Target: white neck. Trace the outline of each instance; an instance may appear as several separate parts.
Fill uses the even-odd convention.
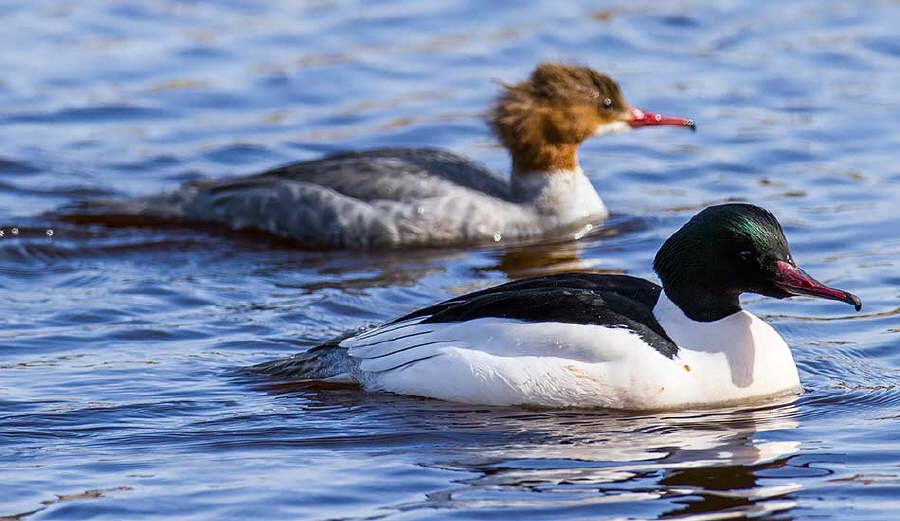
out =
[[[693,384],[691,388],[698,392],[697,402],[708,401],[712,395],[724,401],[795,392],[800,388],[799,377],[789,348],[782,338],[772,327],[746,310],[742,310],[719,320],[711,322],[698,322],[689,318],[662,292],[653,312],[654,316],[669,336],[679,347],[678,362],[683,364],[685,372],[682,376],[690,378]]]
[[[607,208],[589,180],[579,166],[572,170],[563,170],[544,172],[515,173],[512,177],[512,189],[514,198],[519,202],[533,205],[538,213],[557,217],[564,222],[573,222],[590,218],[606,218],[609,214]]]

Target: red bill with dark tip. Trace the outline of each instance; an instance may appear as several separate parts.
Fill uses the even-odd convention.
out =
[[[804,295],[843,302],[853,305],[858,312],[861,308],[863,303],[858,297],[848,292],[826,286],[815,279],[798,267],[783,261],[776,261],[776,267],[777,271],[775,285],[794,295]]]
[[[630,106],[629,111],[632,119],[627,123],[634,128],[648,126],[682,126],[689,127],[692,131],[696,131],[696,125],[692,119],[679,117],[665,116],[658,114],[644,111]]]

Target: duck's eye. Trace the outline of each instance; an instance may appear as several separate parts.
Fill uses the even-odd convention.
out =
[[[611,109],[613,104],[612,100],[610,98],[606,98],[603,100],[603,104],[604,108],[609,109]]]
[[[746,262],[750,262],[754,260],[755,258],[755,254],[751,251],[742,251],[739,255],[742,260]]]

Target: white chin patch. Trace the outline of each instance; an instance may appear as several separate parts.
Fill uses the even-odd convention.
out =
[[[594,136],[615,133],[623,132],[631,130],[632,128],[628,123],[621,121],[617,121],[617,122],[602,124],[597,127],[595,131]]]

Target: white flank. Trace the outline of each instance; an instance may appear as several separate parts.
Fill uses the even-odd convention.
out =
[[[553,323],[531,323],[499,318],[482,318],[465,322],[447,323],[409,323],[384,327],[384,332],[374,332],[342,342],[359,362],[360,380],[369,390],[380,390],[476,404],[506,405],[525,404],[559,407],[620,407],[632,383],[631,378],[622,370],[627,361],[669,362],[627,329],[592,325]]]
[[[759,397],[801,392],[798,373],[790,349],[778,333],[769,325],[745,309],[715,322],[697,322],[689,319],[663,292],[654,310],[654,315],[667,333],[681,347],[676,359],[683,366],[677,397],[673,397],[673,404],[703,404],[746,400]]]

